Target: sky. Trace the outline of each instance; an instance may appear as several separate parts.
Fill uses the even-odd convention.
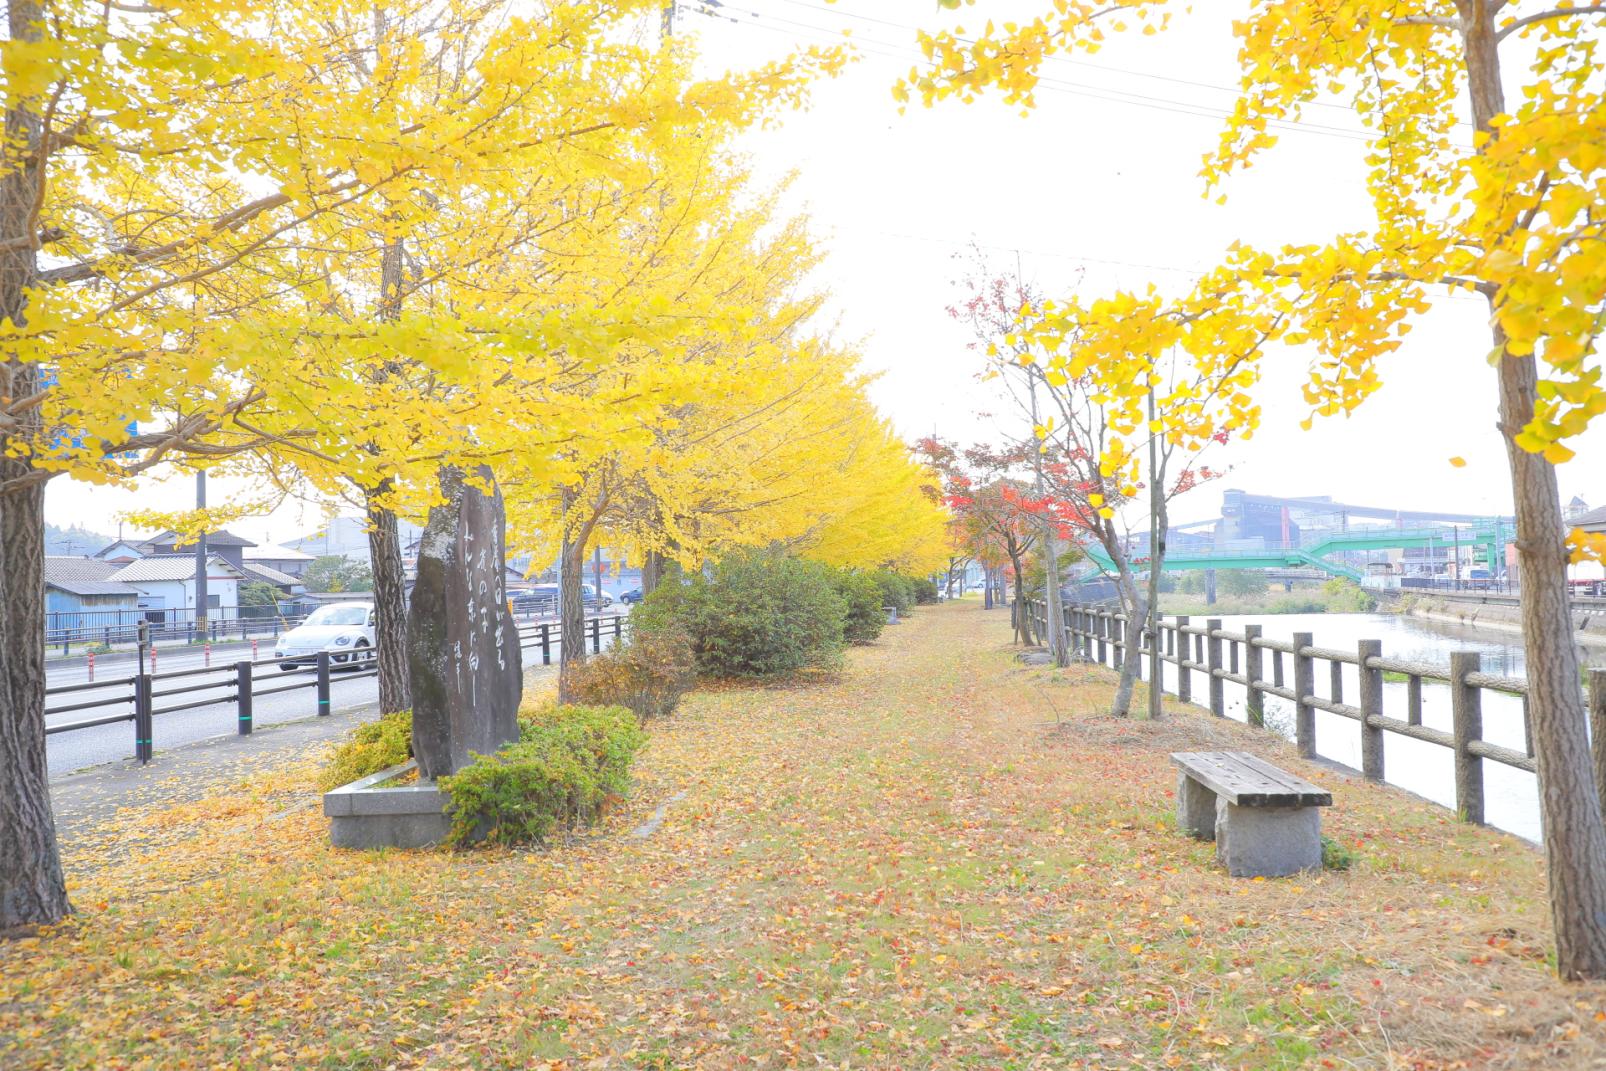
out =
[[[1355,118],[1336,101],[1309,109],[1306,122],[1229,184],[1224,206],[1202,198],[1201,156],[1214,145],[1238,75],[1231,23],[1249,4],[1214,0],[1158,36],[1114,35],[1097,57],[1051,60],[1036,109],[1026,115],[995,100],[899,110],[891,86],[916,61],[915,26],[977,26],[1043,10],[1048,0],[990,0],[949,13],[930,0],[730,0],[716,9],[681,3],[675,32],[697,39],[708,72],[753,66],[801,46],[839,42],[847,29],[859,57],[842,76],[817,86],[810,107],[744,139],[760,182],[778,183],[792,176],[787,205],[808,215],[828,254],[817,282],[830,290],[835,334],[860,344],[877,403],[906,437],[936,434],[966,443],[1021,436],[1013,411],[981,382],[967,331],[948,316],[978,246],[993,273],[1015,273],[1047,293],[1095,296],[1116,288],[1183,289],[1235,240],[1273,247],[1367,227],[1370,212],[1362,188],[1364,147]],[[1205,458],[1228,475],[1176,501],[1176,522],[1218,515],[1222,487],[1289,496],[1327,495],[1344,502],[1417,510],[1508,514],[1510,495],[1502,442],[1495,428],[1496,386],[1488,365],[1487,309],[1479,298],[1441,299],[1381,369],[1385,386],[1348,418],[1319,418],[1311,431],[1302,431],[1304,354],[1285,348],[1268,357],[1259,396],[1265,413],[1259,433]],[[121,492],[55,481],[47,494],[47,520],[113,532],[120,512],[136,508],[179,509],[194,498],[188,477]],[[1606,426],[1576,442],[1577,457],[1559,470],[1562,496],[1606,505]],[[325,511],[319,505],[290,503],[268,517],[244,519],[230,529],[261,541],[281,541],[317,527]],[[232,488],[215,480],[210,501],[219,503]]]

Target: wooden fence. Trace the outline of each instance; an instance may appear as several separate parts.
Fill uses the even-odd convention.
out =
[[[1370,780],[1384,780],[1384,733],[1393,733],[1450,749],[1453,755],[1456,809],[1466,821],[1484,822],[1484,760],[1536,773],[1525,679],[1482,673],[1478,652],[1452,652],[1449,664],[1408,661],[1384,656],[1379,640],[1360,640],[1353,651],[1316,647],[1311,632],[1297,632],[1287,641],[1264,637],[1260,625],[1246,624],[1241,632],[1225,631],[1219,618],[1194,625],[1187,616],[1172,616],[1158,621],[1161,660],[1177,667],[1175,695],[1183,702],[1193,702],[1193,673],[1203,674],[1209,710],[1218,717],[1226,716],[1224,685],[1229,681],[1245,687],[1247,722],[1264,727],[1264,696],[1273,695],[1293,703],[1295,740],[1302,757],[1316,758],[1316,711],[1324,711],[1359,723],[1362,774]],[[1125,656],[1124,613],[1099,606],[1066,604],[1063,625],[1069,648],[1083,658],[1119,669]],[[1521,751],[1483,740],[1483,694],[1485,690],[1520,697],[1526,747]],[[1588,702],[1596,782],[1606,786],[1606,670],[1589,671]],[[1450,687],[1452,729],[1447,731],[1422,724],[1422,682],[1443,682]],[[1401,675],[1407,685],[1404,719],[1383,711],[1385,673]],[[1344,701],[1344,665],[1357,666],[1360,692],[1354,703]],[[1154,640],[1151,630],[1143,629],[1139,674],[1146,677]],[[1039,635],[1046,635],[1046,605],[1035,601],[1030,608]],[[1318,694],[1318,663],[1327,663],[1327,695]]]

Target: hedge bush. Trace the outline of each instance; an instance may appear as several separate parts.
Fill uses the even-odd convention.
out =
[[[350,739],[338,746],[320,777],[319,788],[327,791],[407,761],[412,755],[412,718],[410,710],[385,714],[377,721],[360,725],[353,730]]]
[[[646,634],[637,630],[628,642],[570,667],[569,693],[579,704],[595,706],[625,706],[643,722],[670,714],[694,684],[696,665],[690,640],[677,630]]]
[[[721,560],[708,574],[692,574],[683,583],[660,584],[633,612],[633,627],[641,634],[680,632],[690,639],[698,672],[706,677],[779,677],[809,668],[832,668],[840,661],[847,611],[829,567],[771,551],[746,551]]]
[[[915,583],[912,579],[887,570],[880,570],[873,574],[876,583],[880,586],[884,606],[893,606],[901,616],[913,610],[916,600]]]
[[[851,570],[838,570],[836,578],[836,590],[843,600],[846,608],[844,639],[848,644],[863,645],[871,643],[878,638],[885,626],[887,616],[884,608],[882,587],[873,576]]]
[[[647,740],[634,713],[621,706],[590,706],[562,705],[520,714],[520,740],[488,756],[476,756],[474,763],[438,781],[451,800],[451,828],[446,842],[459,848],[479,838],[498,845],[546,844],[554,832],[595,822],[609,800],[625,794],[635,754]]]
[[[935,581],[929,578],[924,578],[914,581],[915,601],[917,605],[929,605],[939,602],[939,590]]]

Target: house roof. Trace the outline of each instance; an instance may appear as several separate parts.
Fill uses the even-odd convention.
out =
[[[116,564],[91,558],[48,556],[44,562],[44,582],[47,586],[72,594],[81,596],[104,595],[119,595],[138,596],[137,590],[124,584],[107,579],[122,568]]]
[[[137,557],[143,555],[148,552],[142,548],[142,541],[119,539],[94,554],[97,559],[106,558],[121,549]]]
[[[253,545],[244,551],[243,556],[246,561],[314,561],[314,556],[297,550],[273,544]]]
[[[124,583],[159,581],[190,580],[195,576],[195,558],[191,555],[159,555],[132,562],[115,572],[109,579]],[[215,555],[208,558],[210,570],[223,570],[238,576],[243,575],[225,560]]]
[[[206,533],[208,547],[255,547],[256,543],[225,531]],[[194,546],[195,536],[181,536],[169,529],[144,541],[143,546],[153,547],[174,546],[181,538],[190,546]]]
[[[1606,505],[1571,518],[1567,523],[1571,526],[1591,531],[1606,531]]]
[[[303,580],[256,562],[246,561],[243,566],[243,571],[248,578],[266,583],[278,587],[284,587],[295,586],[303,584]]]

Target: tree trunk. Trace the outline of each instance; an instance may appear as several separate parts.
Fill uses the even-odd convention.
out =
[[[641,592],[643,597],[650,595],[661,583],[664,565],[664,557],[661,551],[648,551],[643,562],[642,573]]]
[[[586,656],[585,615],[582,588],[586,548],[583,540],[571,540],[566,537],[561,547],[560,590],[560,654],[559,697],[561,702],[571,702],[571,668],[585,661]]]
[[[44,549],[43,514],[44,483],[31,481],[33,467],[26,456],[11,457],[0,441],[0,486],[12,486],[0,494],[0,932],[12,932],[58,921],[70,912],[52,811],[46,762],[43,569]],[[37,277],[37,251],[31,239],[32,210],[44,179],[36,162],[42,122],[26,104],[6,111],[4,149],[0,159],[0,319],[20,326],[26,323],[26,289]],[[26,397],[38,390],[38,365],[17,361],[11,353],[0,353],[0,396],[8,399]],[[10,40],[38,40],[39,3],[14,0],[7,7]],[[31,439],[42,427],[38,407],[22,412],[19,439]]]
[[[1124,557],[1115,560],[1118,567],[1117,587],[1124,612],[1122,662],[1116,691],[1111,704],[1111,716],[1124,718],[1130,716],[1132,699],[1141,664],[1141,645],[1143,610],[1134,579]]]
[[[1569,603],[1566,539],[1554,466],[1516,445],[1513,438],[1532,418],[1538,376],[1533,357],[1505,355],[1500,362],[1501,421],[1511,470],[1517,531],[1517,552],[1523,583],[1520,605],[1528,687],[1528,712],[1537,764],[1543,835],[1559,974],[1568,979],[1606,979],[1606,827],[1602,821],[1594,776]],[[1496,345],[1505,343],[1497,327]]]
[[[1015,633],[1015,641],[1028,647],[1033,641],[1032,634],[1026,614],[1023,593],[1024,561],[1018,549],[1010,547],[1009,554],[1014,572],[1014,578],[1012,586],[1011,612]]]
[[[380,497],[390,489],[388,481],[371,493],[365,492],[374,604],[376,613],[375,648],[381,714],[410,709],[411,701],[406,639],[407,613],[405,570],[400,543],[398,519],[393,511],[380,504]]]
[[[1516,545],[1522,583],[1521,613],[1528,687],[1528,715],[1537,764],[1540,807],[1559,974],[1568,979],[1606,979],[1606,827],[1602,821],[1593,770],[1569,604],[1566,536],[1554,466],[1516,445],[1515,438],[1532,419],[1537,392],[1537,368],[1534,356],[1505,353],[1506,336],[1496,323],[1493,341],[1502,354],[1498,364],[1500,419],[1511,474],[1517,533]],[[1489,121],[1504,110],[1492,6],[1483,0],[1459,0],[1475,128],[1496,135]],[[1498,295],[1489,295],[1491,311],[1498,312]]]

